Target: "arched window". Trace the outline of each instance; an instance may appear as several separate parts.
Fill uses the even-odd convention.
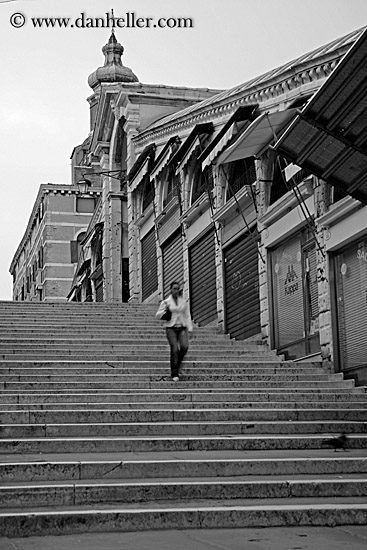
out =
[[[197,164],[193,171],[192,186],[191,198],[190,205],[192,205],[200,196],[206,192],[211,192],[214,186],[214,180],[213,176],[212,167],[208,166],[202,171],[200,164]]]
[[[143,184],[142,190],[143,188],[142,195],[142,212],[143,212],[147,209],[154,199],[155,195],[154,181],[150,179],[149,175],[148,173],[145,177],[142,186]]]
[[[271,184],[270,197],[270,205],[275,202],[283,196],[290,190],[290,186],[286,184],[284,173],[287,163],[285,159],[278,154],[275,160],[272,182]]]
[[[176,175],[174,167],[170,166],[167,170],[166,175],[166,180],[163,187],[162,206],[164,209],[174,198],[179,196],[180,177],[178,173]]]
[[[285,174],[285,170],[290,163],[282,156],[278,155],[276,158],[275,162],[273,175],[270,194],[270,205],[274,203],[291,190],[293,186],[298,185],[310,175],[310,172],[302,169],[297,172],[287,182]]]
[[[229,163],[228,176],[226,196],[226,202],[237,193],[241,188],[248,186],[252,186],[256,181],[256,177],[255,160],[253,156],[248,158],[242,159]]]

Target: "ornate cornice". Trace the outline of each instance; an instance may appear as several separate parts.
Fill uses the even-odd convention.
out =
[[[153,141],[157,142],[164,136],[182,133],[194,125],[218,118],[229,117],[238,107],[248,104],[257,103],[264,108],[274,107],[281,102],[291,102],[300,97],[300,90],[304,89],[304,94],[315,92],[336,66],[348,48],[344,48],[336,52],[330,60],[330,54],[325,58],[320,58],[316,64],[314,59],[311,65],[309,60],[298,66],[288,67],[286,71],[271,77],[267,80],[257,79],[228,91],[227,95],[221,93],[197,104],[194,108],[178,112],[176,118],[168,117],[166,124],[163,120],[161,125],[143,131],[133,139],[139,148]]]

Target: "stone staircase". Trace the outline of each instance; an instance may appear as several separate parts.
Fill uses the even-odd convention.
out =
[[[168,348],[162,324],[155,320],[156,306],[125,304],[65,304],[0,302],[0,535],[9,537],[45,534],[156,529],[367,524],[367,395],[365,389],[322,369],[318,363],[287,362],[258,342],[238,342],[209,328],[196,328],[190,340],[190,347],[180,383],[170,381]],[[344,431],[347,435],[347,450],[335,450],[324,444]]]

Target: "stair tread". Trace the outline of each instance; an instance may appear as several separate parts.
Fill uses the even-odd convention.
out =
[[[367,454],[366,449],[353,448],[346,451],[334,451],[328,448],[321,449],[303,449],[297,450],[293,449],[265,450],[228,450],[224,451],[208,450],[204,454],[199,450],[171,451],[166,450],[159,453],[158,458],[156,453],[151,451],[123,452],[96,452],[48,453],[26,453],[0,454],[0,464],[27,463],[28,461],[33,464],[44,463],[83,462],[94,463],[99,462],[116,464],[123,462],[152,461],[156,462],[177,461],[236,461],[267,461],[279,460],[283,461],[304,460],[339,460],[348,461],[356,459],[367,461]]]
[[[0,443],[7,443],[11,441],[39,441],[43,442],[50,441],[137,441],[141,440],[156,441],[183,441],[188,440],[192,441],[207,440],[240,440],[273,439],[289,439],[293,440],[310,439],[323,439],[331,437],[330,433],[326,433],[314,434],[310,433],[284,434],[268,434],[237,434],[209,435],[203,434],[197,435],[193,434],[185,435],[125,435],[120,436],[116,435],[111,435],[69,436],[27,437],[1,438]],[[367,439],[367,433],[348,433],[348,436],[351,440],[356,438],[361,439]]]
[[[74,506],[48,506],[46,511],[44,507],[33,507],[28,512],[21,508],[12,508],[3,514],[0,510],[0,517],[25,516],[30,515],[34,516],[61,515],[67,515],[91,513],[96,514],[110,511],[116,513],[133,512],[140,515],[146,511],[153,511],[171,513],[182,511],[208,511],[212,509],[218,511],[222,509],[247,510],[269,510],[320,509],[331,510],[341,508],[345,509],[356,507],[361,510],[367,511],[366,497],[312,497],[294,498],[274,498],[269,505],[269,499],[234,499],[222,500],[214,499],[163,501],[156,501],[133,503],[103,503]]]
[[[0,483],[0,492],[6,490],[13,489],[45,487],[86,486],[113,486],[136,487],[144,486],[151,487],[158,485],[176,486],[183,485],[207,486],[212,484],[219,485],[232,485],[236,484],[245,486],[251,484],[277,485],[286,483],[293,484],[302,483],[307,484],[320,483],[320,482],[329,484],[336,483],[344,484],[349,483],[363,483],[367,485],[367,472],[358,474],[354,473],[341,474],[298,474],[276,475],[270,474],[267,476],[262,475],[212,476],[197,478],[186,476],[168,477],[142,478],[131,478],[127,479],[119,478],[103,479],[105,478],[91,479],[77,479],[55,480],[40,481],[34,480],[27,482],[22,481],[4,482]]]

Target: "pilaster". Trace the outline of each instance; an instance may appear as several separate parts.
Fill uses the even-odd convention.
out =
[[[258,261],[259,283],[260,309],[260,319],[262,339],[267,345],[271,346],[270,335],[270,289],[271,281],[268,276],[269,271],[268,260],[268,253],[265,244],[265,239],[268,229],[264,227],[258,222],[259,244],[259,256]],[[270,182],[273,170],[274,156],[271,152],[267,152],[255,163],[257,180],[256,185],[256,193],[258,213],[258,219],[265,214],[269,204],[270,188]]]
[[[325,236],[323,228],[318,228],[317,237],[319,245],[316,250],[317,260],[318,301],[319,313],[319,332],[322,362],[325,367],[333,368],[333,340],[332,329],[331,306],[331,293],[329,271],[329,262],[325,244]],[[326,213],[328,207],[329,197],[329,186],[323,181],[315,178],[316,183],[314,192],[315,202],[315,209],[317,216],[321,216]]]
[[[225,318],[224,299],[225,293],[223,272],[224,274],[223,263],[223,256],[222,241],[223,235],[221,222],[216,222],[216,232],[219,240],[219,244],[216,238],[216,270],[217,292],[217,307],[218,327],[219,331],[224,333],[225,327]],[[221,170],[215,165],[213,165],[213,176],[215,184],[215,190],[214,199],[215,211],[217,211],[224,205],[225,199],[225,178],[222,170]]]
[[[127,200],[128,222],[128,239],[129,261],[129,279],[130,297],[129,301],[135,301],[139,302],[140,295],[139,278],[139,229],[135,223],[137,216],[137,196],[136,192],[131,192],[128,188]],[[127,154],[126,159],[127,173],[131,169],[136,159],[135,148],[133,138],[139,134],[140,120],[140,112],[138,107],[128,104],[124,114],[126,121],[123,128],[126,135],[127,143]]]

